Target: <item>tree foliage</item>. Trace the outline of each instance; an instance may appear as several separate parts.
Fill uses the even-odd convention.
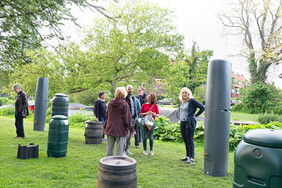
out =
[[[92,10],[96,10],[105,15],[103,7],[95,6],[91,3],[97,0],[39,0],[1,0],[0,3],[0,81],[1,79],[0,87],[8,83],[9,81],[7,75],[13,71],[16,66],[23,64],[27,64],[33,62],[26,53],[25,50],[37,49],[41,47],[43,43],[41,42],[45,41],[45,46],[50,45],[47,40],[54,38],[58,39],[57,40],[60,46],[60,41],[64,39],[60,27],[64,21],[69,20],[73,21],[77,20],[71,15],[70,9],[71,5],[76,5],[82,8],[89,8]]]
[[[220,18],[222,22],[225,27],[230,28],[227,32],[233,36],[240,36],[242,40],[242,44],[244,44],[244,48],[241,54],[245,56],[248,60],[249,67],[249,71],[251,76],[251,82],[254,83],[259,82],[266,83],[267,79],[267,72],[270,66],[275,65],[281,63],[282,57],[281,53],[282,51],[282,45],[281,41],[282,31],[282,26],[281,13],[282,5],[281,0],[240,0],[235,4],[233,3],[229,6],[232,6],[232,10],[227,14],[222,14]]]
[[[208,63],[213,54],[213,52],[209,50],[200,50],[196,43],[194,43],[189,54],[187,52],[184,56],[184,59],[176,62],[171,63],[167,70],[168,74],[166,79],[168,92],[168,94],[177,98],[182,87],[188,87],[193,93],[196,92],[203,101],[205,94],[205,89],[206,79],[207,75]]]
[[[242,96],[242,101],[244,106],[252,113],[259,113],[270,112],[271,108],[275,106],[279,97],[279,91],[275,87],[270,85],[266,85],[260,82],[252,84],[250,87],[247,87],[241,90]]]
[[[123,86],[127,84],[138,85],[143,84],[147,87],[154,82],[155,78],[163,78],[165,74],[161,70],[169,64],[169,55],[175,53],[183,48],[183,36],[177,34],[172,22],[173,16],[172,11],[162,8],[147,1],[127,1],[125,4],[121,3],[117,6],[106,8],[111,12],[113,17],[119,17],[115,20],[107,19],[103,17],[96,19],[95,24],[92,29],[87,31],[87,36],[82,42],[82,46],[76,48],[79,52],[75,53],[67,51],[63,54],[66,67],[71,80],[75,82],[81,81],[81,84],[78,84],[82,90],[94,88],[103,88],[109,90],[111,94],[117,86]],[[80,75],[74,75],[73,69],[80,70]],[[83,54],[82,57],[77,57]]]

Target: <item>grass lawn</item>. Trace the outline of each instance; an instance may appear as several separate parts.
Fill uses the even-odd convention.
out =
[[[26,139],[22,140],[14,140],[15,134],[14,118],[0,117],[0,162],[1,166],[0,181],[0,187],[82,187],[96,187],[96,183],[99,164],[99,160],[105,156],[106,152],[106,143],[91,145],[86,145],[84,137],[84,129],[74,128],[70,128],[68,146],[67,156],[62,158],[51,158],[47,156],[48,128],[48,124],[46,124],[45,131],[39,132],[33,131],[33,123],[28,120],[24,120],[24,124]],[[233,160],[234,152],[230,152],[229,156],[228,175],[225,177],[212,177],[204,174],[203,154],[204,150],[203,143],[196,143],[195,164],[188,165],[178,159],[185,157],[184,143],[164,142],[155,140],[154,145],[154,156],[146,156],[142,154],[142,147],[138,149],[133,147],[129,149],[133,153],[132,157],[137,161],[137,167],[138,187],[202,187],[206,188],[223,187],[232,187],[233,175]],[[22,160],[23,159],[16,159],[18,144],[27,145],[33,143],[39,146],[39,158]]]

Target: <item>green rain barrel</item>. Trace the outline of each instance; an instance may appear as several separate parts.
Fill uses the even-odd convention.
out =
[[[282,188],[282,130],[262,129],[256,129],[247,132],[244,136],[243,140],[239,143],[236,149],[234,157],[234,177],[233,186],[234,188],[241,187],[259,187]]]
[[[52,100],[52,107],[51,116],[60,115],[62,115],[68,117],[69,101],[68,96],[64,94],[58,93],[57,95],[56,93]]]
[[[54,115],[50,121],[49,126],[48,142],[47,153],[48,157],[65,157],[67,153],[68,136],[69,130],[69,123],[67,117],[65,116],[60,115],[56,115],[55,117]]]

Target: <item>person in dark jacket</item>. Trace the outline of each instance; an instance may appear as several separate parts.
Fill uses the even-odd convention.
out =
[[[133,96],[133,87],[132,85],[128,85],[126,89],[127,89],[127,93],[128,93],[125,99],[127,103],[128,103],[130,107],[131,117],[132,123],[135,128],[136,133],[135,138],[135,147],[138,148],[139,146],[139,141],[138,134],[139,134],[136,121],[138,119],[141,108],[141,106],[139,100]],[[129,136],[130,133],[128,133],[127,140],[125,147],[125,153],[128,155],[132,155],[132,154],[129,150],[130,144],[130,140],[131,138]]]
[[[196,119],[194,119],[204,112],[205,108],[203,105],[193,98],[193,96],[191,90],[186,87],[184,87],[183,89],[182,87],[179,97],[182,103],[176,113],[176,115],[180,120],[180,129],[183,140],[185,144],[186,151],[186,155],[187,156],[182,159],[179,160],[184,161],[188,164],[194,163],[194,134],[196,126]],[[196,113],[197,108],[201,109]]]
[[[22,90],[20,85],[19,84],[15,84],[13,87],[14,90],[17,94],[15,102],[15,117],[16,135],[17,133],[16,139],[24,139],[25,137],[23,123],[23,117],[22,112],[26,112],[27,114],[25,115],[28,115],[28,102],[27,97],[24,91]]]
[[[107,107],[107,102],[105,101],[106,97],[106,96],[105,92],[101,91],[98,96],[99,98],[95,101],[94,108],[94,115],[96,116],[96,120],[97,122],[99,121],[103,122],[104,125],[105,123]],[[104,139],[104,133],[103,135],[103,139],[101,140],[106,141],[105,137]]]
[[[145,88],[143,86],[139,86],[141,87],[138,87],[138,95],[136,97],[139,101],[141,105],[141,106],[146,103],[147,103],[146,98]],[[143,139],[143,135],[142,137],[143,134],[142,129],[137,125],[136,124],[135,129],[137,129],[139,130],[136,130],[136,134],[139,141],[140,143]],[[138,143],[137,145],[135,141],[136,148],[138,145]]]
[[[126,137],[128,133],[128,129],[130,132],[130,137],[133,137],[136,133],[131,121],[131,118],[130,107],[126,101],[125,100],[126,95],[127,97],[127,93],[124,87],[118,87],[115,91],[115,98],[111,100],[110,104],[109,102],[106,118],[105,124],[102,129],[103,133],[107,135],[107,150],[106,155],[109,156],[113,156],[114,154],[114,148],[115,142],[117,142],[116,149],[116,156],[126,156],[125,152],[124,147],[126,141]]]

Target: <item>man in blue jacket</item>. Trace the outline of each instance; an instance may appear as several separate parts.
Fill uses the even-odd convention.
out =
[[[140,110],[141,110],[141,106],[139,100],[135,97],[133,95],[133,87],[132,85],[128,85],[126,89],[128,94],[125,99],[129,105],[130,106],[131,118],[133,126],[136,127],[136,121],[139,116]],[[130,142],[130,135],[129,137],[130,131],[127,137],[127,141],[125,147],[125,154],[129,155],[133,155],[132,154],[129,150]],[[135,136],[135,146],[138,147],[139,145],[139,141],[138,143],[139,138],[137,133]],[[138,130],[137,128],[136,132]]]

